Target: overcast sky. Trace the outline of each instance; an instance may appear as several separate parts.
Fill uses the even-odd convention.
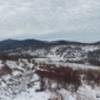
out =
[[[85,42],[90,42],[99,41],[100,39],[100,0],[0,0],[0,39],[15,38],[19,39],[32,38],[40,39],[45,40],[53,40],[60,39]]]

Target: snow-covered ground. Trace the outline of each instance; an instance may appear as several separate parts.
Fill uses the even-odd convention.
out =
[[[51,97],[52,99],[50,100],[55,100],[57,99],[55,98],[60,98],[56,100],[99,100],[100,100],[100,88],[97,88],[93,89],[89,86],[87,85],[83,85],[85,86],[80,87],[78,91],[76,92],[78,93],[72,93],[62,88],[61,90],[57,91],[57,93],[53,92],[46,91],[44,92],[35,92],[35,89],[33,88],[27,90],[27,92],[23,92],[17,95],[12,98],[8,97],[7,99],[5,95],[4,99],[0,99],[1,100],[49,100]]]
[[[35,74],[35,71],[38,66],[42,63],[47,64],[53,64],[59,67],[60,66],[70,67],[74,69],[85,69],[100,70],[100,67],[98,66],[94,66],[86,64],[85,64],[67,63],[61,60],[64,60],[62,59],[63,58],[59,59],[59,57],[58,57],[48,56],[50,57],[42,58],[32,58],[30,62],[26,59],[19,59],[18,61],[14,61],[8,60],[4,62],[1,59],[0,62],[0,70],[2,70],[3,66],[7,65],[12,71],[12,73],[10,74],[5,75],[0,78],[0,100],[100,100],[100,88],[99,86],[91,87],[91,86],[84,83],[81,85],[77,91],[78,92],[71,92],[71,91],[64,88],[63,87],[58,90],[52,91],[48,89],[47,89],[44,91],[36,92],[36,90],[40,88],[40,80],[39,76]],[[56,84],[52,83],[54,84],[51,85],[53,89],[54,88],[56,87]],[[31,62],[34,60],[36,62]],[[28,87],[29,85],[29,89]]]
[[[38,63],[52,64],[54,64],[58,66],[63,66],[70,67],[74,69],[100,69],[100,67],[95,65],[83,64],[74,63],[64,62],[59,58],[55,57],[49,57],[51,58],[47,57],[49,58],[37,58],[34,60]]]

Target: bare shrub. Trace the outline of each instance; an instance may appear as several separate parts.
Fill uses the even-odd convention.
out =
[[[73,70],[72,68],[66,67],[61,67],[63,66],[56,68],[58,67],[47,67],[43,66],[41,67],[39,68],[41,69],[36,70],[36,72],[39,76],[44,78],[45,77],[49,79],[59,81],[60,83],[71,84],[75,86],[75,90],[79,89],[78,88],[81,84],[80,76],[77,71]]]
[[[7,74],[12,74],[12,69],[8,68],[10,67],[6,65],[4,67],[0,69],[0,77]]]
[[[100,85],[100,70],[87,70],[87,72],[86,70],[84,74],[85,78],[85,79],[88,83],[89,84],[93,83],[97,85]]]

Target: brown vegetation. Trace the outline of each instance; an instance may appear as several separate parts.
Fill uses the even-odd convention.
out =
[[[26,59],[28,59],[29,62],[32,57],[33,56],[28,55],[12,55],[4,54],[0,54],[0,59],[6,61],[7,60],[18,61],[19,58]]]
[[[61,67],[63,66],[56,68],[58,67],[42,67],[41,65],[40,69],[36,70],[36,72],[40,77],[44,78],[48,78],[49,79],[58,81],[58,82],[67,84],[74,85],[77,91],[78,88],[81,84],[80,76],[78,72],[77,74],[77,71],[73,70],[72,68],[66,67]]]
[[[94,85],[97,84],[95,85],[100,85],[100,70],[86,70],[85,72],[84,70],[84,75],[83,80],[86,80],[88,84],[94,83]]]
[[[70,67],[66,66],[61,66],[57,67],[56,65],[44,64],[42,65],[38,68],[37,68],[36,72],[42,79],[46,78],[52,80],[54,80],[59,83],[64,85],[66,89],[66,83],[68,87],[68,83],[69,85],[73,85],[75,89],[76,92],[78,88],[81,84],[82,79],[84,81],[88,84],[92,86],[95,85],[100,85],[100,70],[96,70],[95,68],[95,70],[89,69],[80,69],[74,70]]]
[[[0,77],[4,75],[11,74],[12,74],[12,70],[6,65],[4,66],[0,69]]]

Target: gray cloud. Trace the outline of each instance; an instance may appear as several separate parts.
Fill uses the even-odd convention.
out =
[[[97,33],[95,34],[100,34],[100,12],[100,1],[98,0],[56,0],[3,0],[1,1],[0,2],[0,33],[1,34],[0,37],[1,39],[8,38],[31,38],[29,37],[37,38],[44,37],[45,39],[45,35],[49,37],[51,33],[56,33],[60,34],[64,33],[67,37],[67,34],[77,35],[78,34],[83,34],[87,35],[91,33],[92,34]],[[58,37],[59,39],[59,34]]]

